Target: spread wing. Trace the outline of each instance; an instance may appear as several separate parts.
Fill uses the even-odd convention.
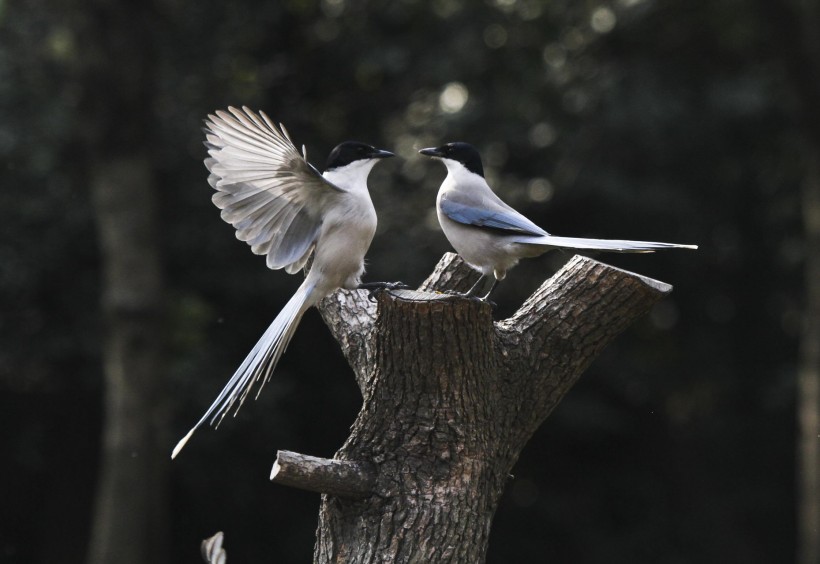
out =
[[[218,111],[206,120],[206,144],[210,157],[204,160],[210,174],[208,182],[217,191],[211,199],[221,211],[221,218],[235,227],[237,238],[248,243],[255,254],[266,255],[267,266],[272,269],[285,268],[287,272],[294,273],[303,267],[312,249],[321,226],[323,210],[342,190],[325,180],[296,148],[283,126],[277,127],[263,111],[258,115],[244,106],[241,111],[231,106],[229,112]]]
[[[495,194],[488,190],[489,194],[482,197],[478,197],[460,192],[449,192],[441,196],[439,203],[442,213],[453,221],[467,225],[505,232],[510,235],[544,236],[548,233],[499,199]]]

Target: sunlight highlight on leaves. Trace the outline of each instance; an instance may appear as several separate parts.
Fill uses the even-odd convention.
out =
[[[462,110],[469,98],[469,93],[467,88],[462,83],[456,82],[451,82],[446,85],[439,97],[439,105],[442,111],[446,113],[456,113]]]

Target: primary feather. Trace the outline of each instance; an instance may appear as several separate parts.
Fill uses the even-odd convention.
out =
[[[448,218],[459,223],[509,232],[509,234],[524,234],[534,236],[549,235],[542,229],[499,199],[498,202],[487,201],[488,197],[481,202],[482,206],[477,206],[474,202],[466,201],[459,192],[455,191],[442,195],[439,202],[439,208]]]
[[[264,112],[257,114],[245,107],[241,110],[231,107],[228,112],[218,111],[206,120],[207,145],[210,157],[204,162],[210,172],[209,183],[217,191],[212,198],[213,203],[222,210],[221,217],[236,228],[236,238],[248,243],[255,254],[265,255],[268,268],[295,272],[304,265],[321,227],[322,211],[335,200],[343,189],[327,181],[299,152],[282,126],[277,127]]]

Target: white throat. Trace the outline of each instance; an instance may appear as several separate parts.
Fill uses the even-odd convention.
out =
[[[465,188],[476,185],[487,186],[486,180],[481,176],[469,170],[460,162],[452,159],[443,158],[440,159],[447,168],[448,174],[441,186],[442,190]]]
[[[340,167],[328,170],[323,173],[324,178],[335,185],[344,190],[353,191],[362,190],[367,191],[367,179],[370,172],[379,159],[361,159]]]

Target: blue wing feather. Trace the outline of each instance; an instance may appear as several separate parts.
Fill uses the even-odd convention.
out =
[[[462,224],[509,232],[510,235],[521,235],[542,236],[548,233],[511,208],[509,211],[484,209],[461,203],[448,199],[442,198],[439,203],[440,209],[447,218]]]

